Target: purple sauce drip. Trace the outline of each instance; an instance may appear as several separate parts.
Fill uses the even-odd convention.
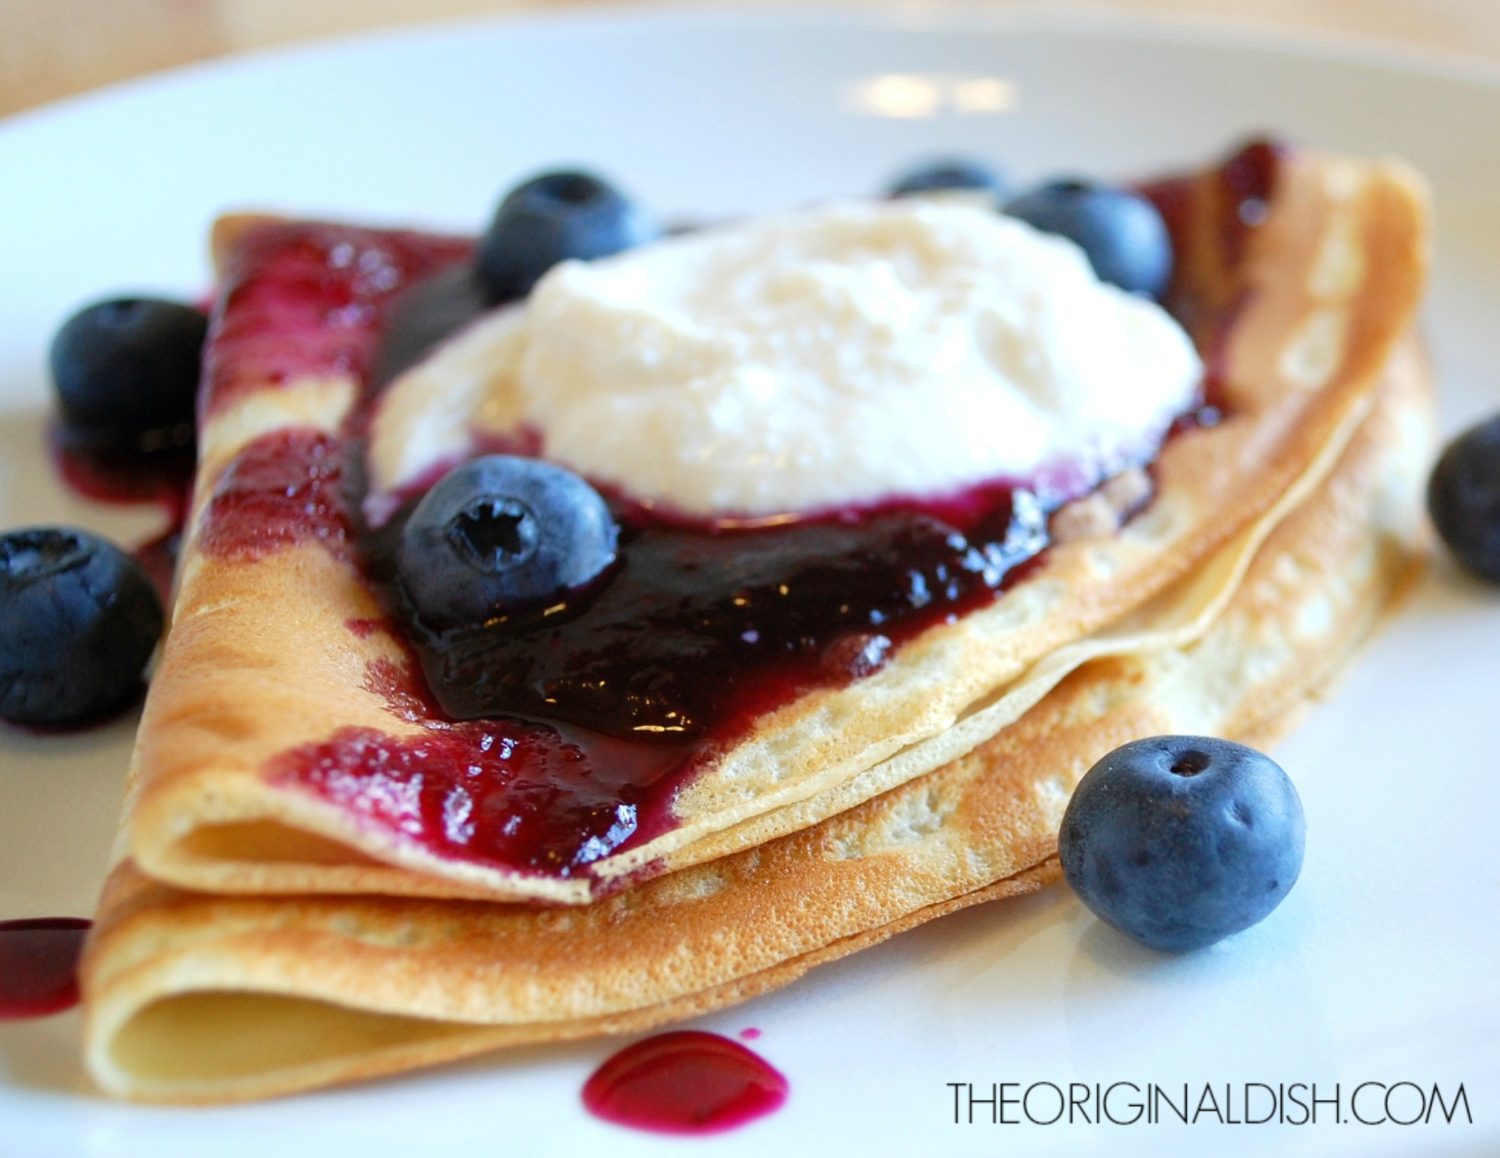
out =
[[[610,1057],[587,1081],[582,1094],[585,1107],[598,1118],[631,1128],[664,1134],[697,1135],[717,1133],[745,1125],[782,1107],[789,1092],[785,1077],[746,1047],[721,1036],[700,1031],[676,1031],[641,1040]]]
[[[467,265],[468,245],[451,239],[315,225],[263,226],[230,265],[227,302],[210,340],[210,411],[258,381],[332,372],[354,375],[366,399],[338,436],[291,431],[251,445],[219,482],[202,540],[207,550],[252,559],[311,540],[356,566],[386,603],[387,619],[350,621],[354,637],[380,631],[404,647],[405,661],[371,663],[365,679],[399,722],[390,732],[350,727],[275,757],[273,773],[441,856],[562,877],[671,829],[675,793],[711,756],[767,712],[814,688],[841,686],[877,671],[903,643],[928,628],[982,607],[1027,573],[1046,547],[1049,493],[997,482],[934,502],[893,501],[870,508],[826,511],[774,529],[723,529],[615,502],[624,561],[610,581],[549,622],[515,622],[435,636],[411,618],[391,577],[392,548],[402,514],[376,533],[362,526],[361,442],[379,386],[484,307]],[[1224,177],[1254,197],[1270,187],[1275,153],[1263,150],[1231,162]],[[1175,227],[1175,186],[1152,189]]]
[[[79,1002],[78,965],[90,921],[77,918],[33,918],[0,922],[0,1020],[35,1018],[63,1011]]]

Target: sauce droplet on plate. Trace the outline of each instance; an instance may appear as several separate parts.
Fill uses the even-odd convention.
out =
[[[89,921],[77,918],[35,918],[0,922],[0,1020],[40,1017],[72,1008],[79,1000],[78,964]]]
[[[710,1134],[738,1127],[778,1109],[786,1100],[788,1088],[785,1077],[756,1054],[728,1038],[701,1031],[676,1031],[641,1040],[610,1057],[590,1078],[583,1089],[583,1104],[597,1117],[632,1128],[668,1134]]]

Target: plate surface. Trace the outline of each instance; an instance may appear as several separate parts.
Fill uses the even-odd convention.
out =
[[[721,215],[876,189],[909,160],[959,149],[1001,159],[1019,182],[1062,170],[1124,176],[1202,161],[1254,130],[1357,153],[1400,153],[1426,171],[1438,195],[1438,262],[1426,315],[1446,434],[1500,405],[1493,335],[1500,310],[1500,217],[1490,168],[1500,152],[1500,82],[1413,61],[1369,59],[1336,47],[1256,41],[1171,26],[1030,13],[903,16],[705,15],[682,12],[454,26],[360,39],[190,69],[25,115],[0,126],[0,262],[8,287],[0,317],[0,526],[69,520],[136,542],[153,531],[151,514],[85,504],[55,485],[44,448],[46,346],[59,319],[90,297],[134,288],[195,296],[207,282],[204,231],[219,211],[247,207],[464,229],[481,228],[500,189],[543,164],[579,161],[611,174],[665,214]],[[1093,922],[1065,891],[965,912],[813,974],[786,991],[696,1023],[727,1034],[759,1028],[758,1050],[789,1077],[793,1096],[780,1114],[701,1144],[717,1153],[1110,1153],[1475,1154],[1500,1152],[1500,844],[1493,833],[1500,797],[1492,749],[1500,658],[1500,599],[1441,563],[1336,690],[1275,753],[1300,786],[1310,823],[1304,878],[1272,919],[1224,945],[1180,961],[1149,956]],[[77,1013],[31,1023],[0,1023],[0,1153],[9,1155],[529,1154],[682,1152],[684,1144],[601,1125],[580,1109],[579,1088],[613,1042],[537,1049],[351,1089],[226,1110],[181,1111],[114,1106],[89,1089],[77,1065]],[[0,918],[89,913],[112,839],[132,720],[80,735],[40,738],[0,729]],[[1055,1099],[1041,1084],[1159,1082],[1173,1090],[1315,1083],[1322,1098],[1369,1081],[1465,1095],[1474,1123],[1338,1124],[1324,1105],[1315,1124],[1021,1124],[955,1124],[953,1083],[1034,1085],[1033,1117],[1050,1117]],[[1388,1102],[1392,1119],[1412,1117],[1419,1093],[1400,1087]]]

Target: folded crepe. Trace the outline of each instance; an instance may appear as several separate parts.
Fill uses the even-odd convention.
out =
[[[1404,347],[1393,360],[1382,395],[1333,474],[1269,536],[1221,613],[1197,642],[1093,660],[1074,671],[1013,725],[945,766],[792,835],[656,879],[588,906],[568,908],[402,897],[219,897],[189,893],[147,878],[129,859],[117,865],[108,881],[85,961],[87,1068],[112,1095],[143,1101],[218,1102],[260,1098],[447,1061],[506,1046],[639,1031],[748,999],[794,980],[813,967],[966,905],[1034,890],[1056,876],[1056,834],[1070,791],[1095,758],[1130,738],[1172,732],[1217,734],[1265,744],[1348,657],[1411,575],[1420,537],[1412,499],[1430,444],[1426,381],[1416,352]]]
[[[351,310],[330,338],[319,264],[293,267],[323,323],[266,306],[264,272],[313,247],[295,223],[238,223],[227,246],[199,478],[172,629],[143,719],[116,858],[85,958],[88,1068],[108,1092],[141,1100],[212,1101],[259,1097],[463,1056],[501,1045],[636,1030],[751,997],[826,961],[959,906],[1036,887],[1050,875],[1058,821],[1073,782],[1105,750],[1134,737],[1175,730],[1264,739],[1340,664],[1409,575],[1416,542],[1413,498],[1427,443],[1427,380],[1410,329],[1425,270],[1425,209],[1420,183],[1402,167],[1296,152],[1283,157],[1253,229],[1232,223],[1246,201],[1229,167],[1158,187],[1177,240],[1176,305],[1211,354],[1225,421],[1171,438],[1152,467],[1156,492],[1141,514],[1054,543],[1025,577],[989,605],[923,631],[873,674],[805,692],[696,765],[671,802],[671,824],[563,875],[435,853],[399,780],[342,763],[389,747],[339,749],[345,794],[312,793],[285,774],[287,752],[323,751],[347,730],[440,747],[449,726],[409,689],[411,654],[379,624],[383,611],[349,551],[347,517],[322,481],[336,477],[340,441],[360,429],[368,351]],[[353,230],[348,245],[372,244],[410,276],[462,259],[461,245]],[[272,481],[258,490],[224,485],[236,472]]]
[[[1419,182],[1401,166],[1290,152],[1277,165],[1262,224],[1236,224],[1247,203],[1225,167],[1163,188],[1177,229],[1179,314],[1199,330],[1225,421],[1168,439],[1151,468],[1156,493],[1138,517],[1053,544],[1002,597],[926,628],[871,673],[807,688],[675,766],[629,840],[596,819],[622,807],[591,781],[584,790],[549,782],[542,822],[558,827],[589,811],[594,827],[554,836],[545,860],[515,864],[447,839],[453,814],[526,814],[538,785],[506,783],[491,731],[459,728],[426,702],[412,653],[358,562],[354,521],[339,491],[357,469],[361,439],[383,414],[368,388],[368,367],[389,300],[402,285],[461,261],[467,248],[450,240],[343,227],[235,219],[220,232],[223,291],[211,346],[198,478],[169,640],[142,721],[120,850],[150,875],[186,888],[228,893],[382,893],[582,904],[630,883],[748,848],[834,814],[947,763],[1015,721],[1070,669],[1099,654],[1131,651],[1198,633],[1232,591],[1248,553],[1325,473],[1371,407],[1374,385],[1414,311],[1425,269],[1424,201]],[[446,399],[421,390],[422,365],[386,392],[441,408]],[[472,340],[462,333],[433,359],[473,357]],[[1189,574],[1200,580],[1162,604],[1157,597]],[[648,749],[621,754],[621,768]]]

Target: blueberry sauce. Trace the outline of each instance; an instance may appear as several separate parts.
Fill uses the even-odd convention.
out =
[[[460,720],[507,715],[563,721],[620,739],[669,744],[735,735],[758,716],[807,690],[873,674],[899,644],[927,627],[991,601],[1021,564],[1037,555],[1047,543],[1045,513],[1029,494],[1006,487],[987,495],[966,525],[919,507],[892,506],[856,516],[837,516],[778,527],[725,531],[655,522],[631,522],[629,512],[616,509],[622,525],[619,573],[570,611],[527,622],[497,621],[478,629],[441,635],[411,634],[428,682],[445,713]]]
[[[1213,174],[1218,196],[1213,229],[1206,237],[1192,213],[1196,176],[1166,178],[1149,183],[1140,190],[1156,205],[1167,226],[1175,251],[1181,255],[1206,244],[1217,247],[1217,257],[1211,268],[1232,272],[1239,264],[1250,236],[1266,219],[1286,145],[1272,139],[1256,137],[1230,154]],[[1203,409],[1188,418],[1192,425],[1212,425],[1221,418],[1226,392],[1227,336],[1246,302],[1245,292],[1237,277],[1225,274],[1209,280],[1189,263],[1180,261],[1162,303],[1192,336],[1204,361]]]
[[[1282,162],[1288,151],[1287,146],[1269,137],[1248,140],[1224,160],[1214,174],[1220,200],[1215,217],[1217,228],[1216,240],[1225,264],[1231,267],[1240,260],[1250,234],[1265,222]],[[1192,190],[1196,175],[1169,177],[1148,183],[1141,189],[1162,215],[1177,253],[1196,241],[1190,210],[1193,202]],[[1179,307],[1194,305],[1169,291],[1165,302],[1175,315]],[[1186,263],[1178,263],[1179,274]]]
[[[313,429],[294,428],[277,430],[252,441],[234,457],[215,483],[203,524],[200,544],[206,554],[247,563],[306,540],[317,541],[340,559],[348,557],[353,536],[344,483],[346,457],[341,440]]]
[[[168,515],[171,522],[180,524],[191,488],[195,466],[194,450],[190,447],[177,447],[153,451],[99,449],[74,439],[65,427],[57,426],[50,431],[48,441],[54,468],[67,487],[82,497],[105,503],[160,506]]]
[[[868,512],[830,512],[790,528],[712,529],[616,500],[615,511],[625,529],[624,566],[583,608],[547,623],[432,636],[415,623],[388,582],[394,520],[378,535],[360,527],[360,440],[368,399],[338,434],[301,429],[268,433],[241,449],[214,484],[199,540],[206,554],[246,562],[310,541],[353,563],[390,609],[390,636],[412,649],[404,665],[373,664],[366,678],[399,720],[422,728],[415,736],[348,728],[275,758],[273,774],[447,857],[565,877],[606,854],[669,830],[673,795],[705,755],[767,710],[809,688],[844,683],[877,670],[903,639],[990,599],[1045,545],[1045,514],[1033,496],[1006,486],[980,488],[940,504],[892,503]],[[276,375],[353,374],[371,395],[377,374],[394,373],[479,307],[450,241],[319,226],[280,226],[258,232],[230,266],[231,282],[208,351],[210,413],[275,362]],[[283,329],[297,338],[305,325],[313,338],[279,348]],[[377,625],[358,619],[348,629],[366,638]],[[321,331],[337,321],[338,341]]]
[[[85,499],[116,505],[152,505],[163,512],[163,530],[132,552],[152,579],[164,603],[168,605],[185,518],[190,505],[196,458],[192,446],[176,446],[154,450],[102,449],[73,438],[65,427],[58,426],[49,431],[49,448],[55,471],[66,487]]]
[[[42,1017],[71,1008],[79,1002],[78,965],[89,921],[76,918],[35,918],[0,922],[0,1020]]]
[[[641,1040],[610,1057],[587,1081],[582,1095],[585,1108],[601,1119],[636,1129],[666,1134],[697,1135],[717,1133],[741,1126],[777,1110],[785,1102],[789,1088],[784,1076],[747,1048],[725,1037],[700,1031],[676,1031]]]
[[[1223,195],[1229,208],[1223,215],[1223,242],[1226,254],[1232,263],[1237,262],[1242,256],[1249,233],[1266,221],[1275,189],[1276,177],[1286,148],[1280,142],[1262,138],[1247,142],[1220,167],[1219,176]]]
[[[306,376],[347,375],[358,381],[369,380],[390,299],[438,270],[453,268],[472,248],[468,241],[399,231],[377,232],[336,225],[307,226],[273,221],[254,224],[236,241],[221,281],[219,313],[212,319],[204,367],[204,413],[213,414],[249,390]],[[158,503],[169,515],[164,533],[141,549],[142,561],[164,589],[169,585],[193,482],[194,454],[192,446],[101,450],[59,430],[52,437],[53,460],[66,485],[85,497],[117,503]],[[257,541],[261,550],[292,538],[288,517],[259,540],[248,528],[238,533],[242,543]],[[311,533],[329,530],[326,518]]]
[[[223,271],[219,309],[212,322],[205,362],[206,414],[214,414],[249,391],[302,378],[341,375],[363,384],[371,380],[387,312],[394,297],[424,278],[455,266],[470,255],[472,242],[404,231],[378,231],[343,225],[272,221],[256,224],[236,241]]]
[[[382,619],[369,617],[352,617],[346,621],[345,627],[359,639],[367,639],[386,626],[386,622]]]
[[[168,526],[166,530],[135,547],[130,553],[146,572],[162,601],[164,607],[170,608],[175,575],[181,547],[183,526],[180,522]]]
[[[422,730],[399,736],[368,728],[341,728],[326,739],[289,750],[272,760],[271,775],[340,805],[373,825],[414,838],[435,854],[505,869],[522,869],[567,878],[632,839],[647,840],[670,829],[671,795],[695,751],[690,745],[646,744],[617,740],[577,726],[511,719],[449,721],[430,699],[412,661],[403,666],[381,659],[368,665],[364,687],[382,698],[393,717]]]
[[[924,508],[894,504],[848,519],[833,516],[791,527],[725,531],[649,519],[629,504],[618,504],[624,566],[574,614],[433,637],[414,621],[391,586],[388,542],[399,532],[400,519],[361,539],[367,575],[402,625],[389,633],[408,650],[403,664],[377,660],[366,670],[366,685],[397,719],[424,729],[414,737],[350,728],[278,756],[271,774],[360,814],[369,823],[417,840],[438,855],[567,878],[613,852],[646,842],[672,829],[674,795],[714,750],[766,712],[811,688],[843,684],[879,670],[896,646],[924,627],[994,598],[1045,546],[1045,516],[1030,495],[1004,486]],[[265,456],[253,450],[240,461],[293,463],[270,488],[251,487],[250,516],[236,484],[217,487],[202,542],[207,550],[257,553],[289,543],[287,525],[343,554],[348,548],[348,516],[341,507],[334,534],[321,531],[325,506],[296,494],[305,471],[280,434]],[[362,618],[347,625],[361,639],[376,628]],[[312,517],[282,521],[281,503],[290,514],[306,509]]]
[[[925,629],[986,605],[1029,571],[1047,548],[1048,494],[999,482],[938,502],[889,502],[865,509],[828,511],[776,527],[708,525],[610,497],[621,528],[621,565],[610,580],[553,616],[513,619],[466,631],[430,632],[410,613],[393,578],[392,545],[417,494],[378,531],[363,525],[362,438],[380,385],[481,309],[462,241],[330,226],[285,224],[261,228],[237,252],[209,350],[209,413],[263,377],[351,374],[362,389],[361,402],[340,432],[284,431],[265,436],[243,450],[216,483],[202,532],[206,552],[251,561],[296,543],[316,542],[352,565],[386,609],[385,620],[351,619],[347,629],[360,639],[379,631],[396,643],[403,658],[370,663],[365,686],[384,700],[394,720],[391,732],[352,727],[274,757],[270,771],[279,782],[321,797],[440,856],[562,878],[672,829],[674,794],[718,751],[767,712],[814,688],[840,686],[878,671],[901,645]],[[1222,181],[1248,198],[1268,195],[1277,151],[1257,146],[1229,161]],[[1188,244],[1185,185],[1149,186],[1179,245]],[[1168,303],[1182,317],[1211,314],[1179,287]],[[1181,430],[1218,420],[1211,406],[1178,424]],[[1236,209],[1239,230],[1254,224]]]

